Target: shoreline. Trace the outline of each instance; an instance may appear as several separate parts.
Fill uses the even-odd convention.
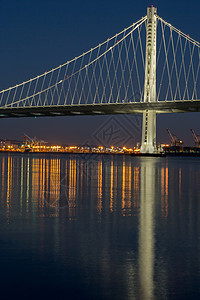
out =
[[[138,157],[158,157],[162,158],[171,157],[200,157],[200,153],[188,153],[184,152],[174,153],[152,153],[154,154],[148,153],[133,153],[109,152],[63,152],[51,151],[53,152],[45,151],[39,151],[35,152],[27,151],[0,151],[0,155],[2,154],[25,155],[29,154],[32,155],[48,155],[46,154],[53,155],[82,155],[80,156],[87,155],[114,155],[118,156],[118,155],[122,156],[122,155],[134,157],[140,158]]]

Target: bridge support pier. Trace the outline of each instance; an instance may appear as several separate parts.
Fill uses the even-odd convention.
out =
[[[145,70],[144,94],[144,102],[156,102],[156,47],[157,25],[157,19],[156,15],[158,10],[152,6],[147,8],[147,16],[146,39],[146,47]],[[156,145],[156,111],[150,110],[146,110],[143,114],[143,118],[142,139],[140,153],[153,153],[157,152]]]
[[[143,114],[142,134],[142,141],[140,151],[142,153],[155,153],[157,152],[156,141],[156,111],[150,110],[146,110]]]

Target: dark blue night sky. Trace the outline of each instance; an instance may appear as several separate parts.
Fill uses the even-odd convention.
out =
[[[16,0],[2,0],[0,14],[0,38],[1,42],[0,53],[0,90],[26,80],[55,67],[95,46],[131,24],[146,15],[147,6],[152,4],[158,8],[158,15],[195,39],[200,41],[200,1],[191,2],[178,0],[160,1],[131,1],[127,0],[119,1],[107,0],[97,1],[39,0],[32,1]],[[21,139],[24,133],[55,143],[79,144],[85,141],[99,127],[111,117],[107,116],[100,116],[92,117],[75,117],[38,118],[6,119],[0,119],[1,127],[0,138],[15,139]],[[200,113],[189,114],[182,114],[162,115],[157,117],[157,141],[162,142],[170,142],[165,129],[169,128],[180,138],[184,140],[185,144],[193,144],[190,128],[194,129],[200,134]],[[135,140],[140,141],[140,130],[135,133]]]

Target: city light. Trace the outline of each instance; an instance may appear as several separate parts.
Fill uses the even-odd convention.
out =
[[[10,141],[1,141],[0,147],[0,151],[11,151],[16,152],[43,153],[54,152],[61,153],[59,152],[66,153],[86,153],[117,154],[130,154],[135,152],[135,149],[124,146],[123,147],[117,146],[110,146],[106,147],[102,146],[86,146],[80,145],[82,146],[70,145],[66,146],[58,145],[48,145],[48,143],[37,139],[37,138],[32,139],[26,135],[25,138],[25,142],[20,142],[22,143],[15,144]]]

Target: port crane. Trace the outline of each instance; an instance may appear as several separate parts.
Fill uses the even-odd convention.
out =
[[[171,146],[181,146],[183,143],[183,141],[179,139],[178,139],[176,135],[171,133],[169,129],[167,128],[166,130],[170,138],[171,142]]]
[[[192,129],[190,129],[192,133],[193,139],[194,137],[195,145],[196,147],[200,147],[200,136],[195,134],[194,130]]]
[[[25,149],[31,149],[36,146],[40,146],[40,148],[42,144],[46,143],[48,143],[42,140],[40,140],[37,138],[36,137],[32,138],[26,134],[24,134],[25,142]]]

